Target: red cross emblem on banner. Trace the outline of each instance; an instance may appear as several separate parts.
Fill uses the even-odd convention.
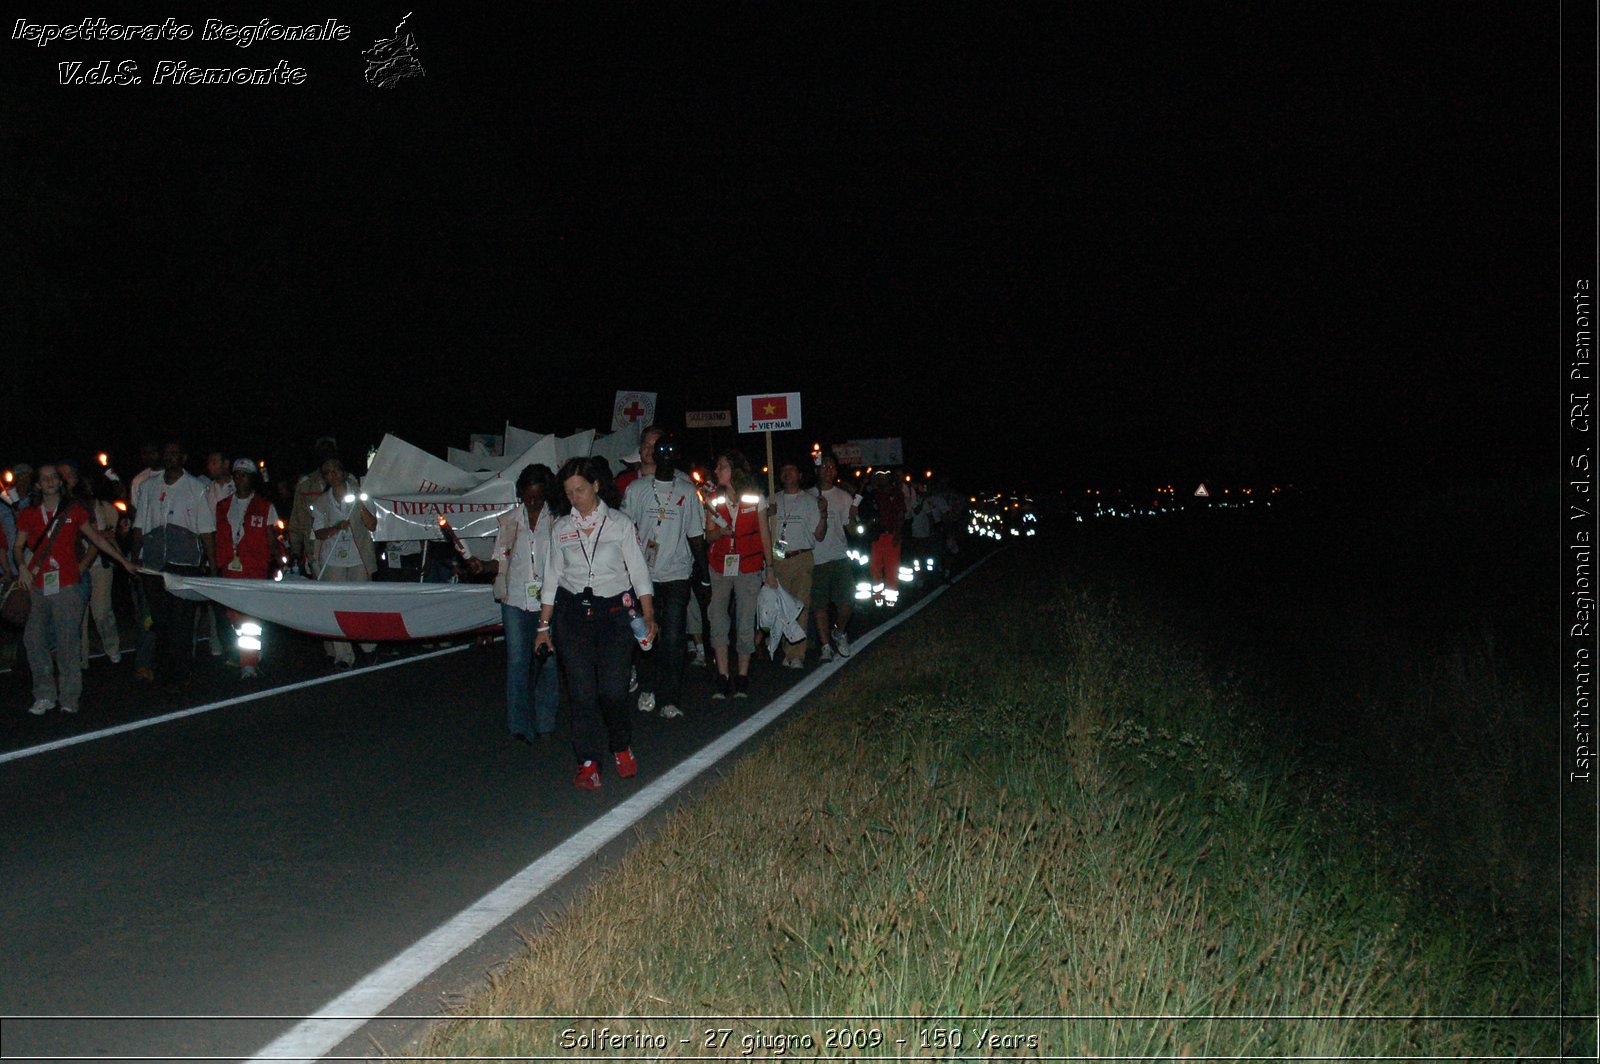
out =
[[[630,422],[641,420],[647,412],[645,408],[640,405],[637,399],[630,401],[629,405],[625,406],[622,411]]]

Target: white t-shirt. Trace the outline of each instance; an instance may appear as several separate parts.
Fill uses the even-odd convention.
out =
[[[206,484],[198,478],[186,472],[174,484],[168,484],[162,474],[149,476],[140,486],[140,494],[135,503],[137,511],[135,527],[147,534],[166,525],[177,525],[195,534],[215,532],[215,510],[206,506]]]
[[[217,506],[223,499],[235,495],[236,489],[231,476],[210,481],[206,490],[206,503],[214,515]]]
[[[162,470],[158,469],[153,470],[148,467],[144,467],[134,474],[129,485],[129,500],[131,505],[138,508],[141,488],[150,478],[160,476]]]
[[[844,558],[847,551],[846,533],[845,529],[853,499],[851,492],[836,484],[821,494],[828,500],[827,526],[824,538],[817,543],[814,552],[814,562],[819,565]]]
[[[926,538],[933,535],[937,522],[941,520],[948,511],[948,502],[940,495],[931,493],[926,495],[915,495],[911,511],[911,535],[916,538]]]
[[[782,491],[773,496],[772,530],[775,548],[781,543],[784,553],[813,549],[817,543],[814,533],[821,516],[815,492],[811,490],[800,490],[793,494]]]
[[[653,581],[662,582],[689,579],[693,568],[693,555],[687,540],[704,535],[704,509],[696,493],[694,481],[679,472],[670,483],[659,481],[653,476],[636,478],[627,488],[623,502],[623,510],[635,525],[641,547]]]

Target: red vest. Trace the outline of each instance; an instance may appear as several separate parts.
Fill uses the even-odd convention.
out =
[[[758,506],[741,502],[737,495],[728,497],[728,502],[717,508],[725,523],[732,523],[732,534],[715,541],[708,550],[711,572],[724,574],[725,559],[730,554],[739,554],[739,573],[744,574],[761,571],[766,561],[760,533],[761,514]]]
[[[228,514],[234,498],[228,497],[218,502],[215,521],[216,525],[215,552],[220,576],[253,579],[269,579],[273,556],[273,542],[275,530],[270,520],[271,502],[260,492],[256,492],[247,504],[244,516],[244,531],[238,542],[237,555],[243,570],[237,572],[229,568],[235,554],[232,529],[228,522]]]

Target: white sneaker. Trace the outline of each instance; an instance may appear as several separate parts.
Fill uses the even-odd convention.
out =
[[[639,694],[638,703],[638,708],[640,712],[647,713],[653,712],[656,707],[656,697],[654,693],[649,691],[644,691]]]
[[[60,708],[64,713],[71,714],[75,714],[79,711],[77,707],[64,702],[60,704]]]
[[[240,677],[241,681],[246,680],[257,679],[259,675],[256,666],[242,666],[240,672]]]
[[[834,657],[834,652],[832,646],[824,644],[820,650],[819,663],[824,664],[831,662]]]
[[[833,638],[833,645],[835,649],[840,657],[848,657],[850,654],[850,646],[848,637],[844,631],[839,631],[834,633]]]
[[[33,715],[43,715],[56,706],[56,702],[52,700],[42,699],[38,699],[33,703],[28,712]]]
[[[783,663],[784,668],[800,670],[804,668],[804,661],[797,659],[785,659]]]
[[[120,652],[107,655],[111,664],[120,664],[122,654]]]
[[[683,712],[680,708],[673,704],[667,704],[660,709],[660,716],[665,719],[673,719],[683,716]]]
[[[628,692],[631,693],[638,690],[637,668],[631,668],[628,688]]]

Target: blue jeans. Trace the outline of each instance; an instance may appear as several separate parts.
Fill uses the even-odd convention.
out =
[[[680,701],[686,664],[685,628],[690,589],[689,579],[654,583],[654,615],[659,627],[658,637],[651,650],[639,655],[639,680],[642,689],[656,694],[660,705],[675,705]]]
[[[511,733],[532,737],[536,733],[543,734],[555,731],[560,688],[556,658],[553,654],[541,663],[534,660],[533,647],[539,613],[502,604],[502,618],[507,651],[507,724]],[[533,675],[530,701],[530,671]]]

